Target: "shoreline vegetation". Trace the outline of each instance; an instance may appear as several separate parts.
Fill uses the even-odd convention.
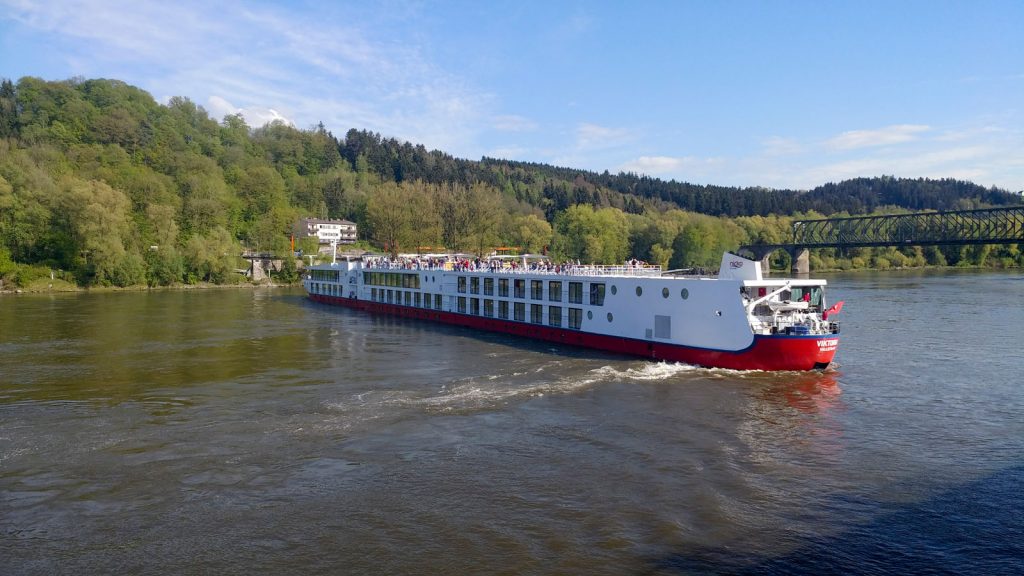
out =
[[[141,285],[125,286],[80,286],[64,281],[57,280],[51,283],[39,282],[27,287],[10,287],[6,286],[0,290],[0,296],[6,296],[23,294],[92,293],[135,292],[151,291],[155,292],[164,291],[183,291],[217,289],[248,289],[271,288],[286,288],[300,286],[302,282],[298,281],[289,283],[271,282],[250,282],[246,281],[227,284],[204,283],[196,284],[186,284],[182,283],[156,286]]]
[[[182,283],[154,286],[143,285],[123,286],[81,286],[60,280],[49,282],[39,281],[27,287],[15,287],[5,286],[0,289],[0,297],[27,294],[49,294],[139,292],[146,291],[181,291],[219,289],[230,289],[289,288],[301,286],[301,278],[290,282],[270,281],[251,282],[247,280],[231,283],[216,284],[207,282],[195,284]],[[882,268],[867,267],[863,268],[837,268],[812,270],[812,274],[819,274],[823,275],[839,273],[869,273],[890,271],[899,272],[930,271],[988,271],[1018,269],[1022,266],[1004,267],[985,265],[926,265]],[[772,268],[771,275],[785,276],[787,271]]]
[[[802,219],[969,209],[1022,204],[1022,194],[954,179],[875,177],[825,183],[811,190],[731,187],[662,180],[632,173],[610,174],[493,158],[469,160],[354,128],[339,139],[321,124],[302,130],[279,121],[251,128],[238,113],[217,120],[187,98],[173,97],[161,105],[148,93],[118,80],[76,78],[59,82],[24,76],[16,82],[0,78],[0,283],[5,291],[68,284],[85,289],[235,284],[245,250],[283,254],[316,252],[315,240],[292,238],[297,221],[306,216],[356,222],[362,246],[389,253],[427,251],[485,254],[498,247],[592,264],[613,264],[634,258],[672,269],[717,267],[722,253],[746,244],[783,244],[791,235],[791,222]],[[1024,252],[1013,244],[994,246],[913,247],[812,251],[811,272],[932,266],[1009,268],[1024,266]],[[772,256],[772,270],[789,270],[789,256],[780,250]],[[289,283],[297,279],[295,265],[275,282]]]

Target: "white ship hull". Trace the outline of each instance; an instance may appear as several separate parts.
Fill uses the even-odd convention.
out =
[[[838,344],[838,324],[828,321],[823,294],[824,280],[765,280],[749,269],[758,264],[729,254],[726,261],[741,263],[718,278],[677,277],[648,268],[568,267],[563,270],[425,269],[417,264],[374,263],[352,260],[311,267],[304,283],[311,300],[371,312],[439,322],[661,360],[682,362],[711,367],[763,370],[810,370],[830,365]],[[785,295],[804,294],[804,300],[785,300]],[[734,272],[746,263],[747,268],[741,275]]]

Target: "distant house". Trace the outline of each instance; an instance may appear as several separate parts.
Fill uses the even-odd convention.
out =
[[[322,250],[333,242],[340,244],[354,244],[357,239],[357,224],[346,220],[340,220],[305,218],[298,222],[296,238],[317,237]]]

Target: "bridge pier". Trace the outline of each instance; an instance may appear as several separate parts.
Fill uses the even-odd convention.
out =
[[[791,273],[796,276],[809,276],[809,251],[807,248],[797,246],[787,249],[791,257]]]
[[[759,261],[764,278],[770,276],[770,257],[777,250],[784,250],[791,256],[791,274],[806,277],[809,275],[809,250],[807,247],[792,245],[749,245],[740,247],[740,252],[745,252],[752,256],[752,259]]]
[[[770,276],[770,255],[779,247],[775,246],[764,246],[754,245],[752,246],[741,246],[739,252],[747,252],[755,260],[759,261],[762,273],[764,277]]]

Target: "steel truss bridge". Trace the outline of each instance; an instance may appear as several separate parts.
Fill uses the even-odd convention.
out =
[[[793,273],[804,274],[809,272],[807,250],[813,248],[845,248],[901,246],[1002,244],[1024,243],[1024,205],[1008,207],[972,210],[794,221],[792,226],[793,240],[791,244],[761,244],[742,246],[739,250],[749,252],[762,261],[762,266],[767,272],[767,258],[778,249],[786,250],[793,258]]]

